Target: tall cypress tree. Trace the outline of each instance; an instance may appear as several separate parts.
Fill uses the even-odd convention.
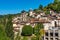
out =
[[[12,40],[14,40],[14,35],[13,28],[12,19],[12,15],[11,17],[9,14],[8,19],[5,30],[7,36]]]

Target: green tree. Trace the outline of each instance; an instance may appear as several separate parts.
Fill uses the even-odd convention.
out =
[[[41,4],[38,9],[41,10],[43,10],[43,6]]]
[[[37,13],[37,10],[39,9],[34,9],[33,11]]]
[[[31,36],[33,33],[33,28],[29,25],[24,25],[24,27],[22,29],[22,35],[25,36]]]
[[[54,0],[54,3],[50,3],[50,4],[48,4],[48,6],[44,7],[44,9],[42,9],[46,11],[46,10],[52,10],[58,13],[60,11],[59,7],[60,8],[60,0]],[[46,10],[45,10],[46,9]]]
[[[59,12],[60,12],[60,2],[57,6],[57,7],[56,11]]]
[[[44,28],[42,27],[44,27],[42,23],[37,23],[39,24],[35,25],[34,29],[34,33],[37,37],[38,40],[39,40],[40,36],[40,30]]]
[[[55,4],[59,2],[60,2],[60,0],[54,0],[54,2]]]
[[[38,35],[41,28],[42,29],[43,28],[43,24],[41,23],[39,23],[35,25],[34,30],[35,35]]]
[[[37,13],[38,13],[42,12],[43,8],[43,6],[41,4],[38,9],[34,9],[33,11]]]
[[[23,10],[20,12],[23,13],[27,11]]]
[[[9,14],[8,19],[5,30],[7,36],[12,40],[14,40],[14,35],[13,28],[12,19],[12,15],[11,17]]]
[[[43,37],[45,33],[44,29],[40,29],[39,33],[40,31],[40,40],[42,40],[42,36]]]
[[[45,13],[46,15],[50,14],[50,11],[48,9]]]
[[[0,40],[10,40],[8,36],[7,38],[5,31],[4,26],[3,24],[0,24]]]

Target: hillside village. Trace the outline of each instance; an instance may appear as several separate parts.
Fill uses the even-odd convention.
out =
[[[31,10],[33,9],[31,9],[27,12],[28,11],[22,10],[20,13],[14,14],[0,15],[0,40],[60,40],[60,0],[54,0],[54,3],[51,3],[44,7],[41,5],[36,9]]]
[[[43,29],[44,29],[44,31],[45,31],[46,35],[44,36],[44,40],[48,40],[48,39],[52,40],[55,39],[58,40],[60,38],[60,35],[59,35],[60,33],[59,32],[60,32],[60,13],[57,13],[52,10],[50,10],[50,14],[47,15],[42,11],[39,13],[37,14],[35,12],[31,10],[29,11],[29,16],[28,13],[25,12],[22,13],[22,12],[20,16],[14,17],[12,21],[13,22],[13,28],[14,28],[14,31],[16,36],[16,33],[18,33],[19,30],[20,30],[20,34],[22,32],[22,29],[24,25],[31,25],[33,29],[36,24],[38,24],[38,23],[43,23],[44,27]],[[50,38],[50,36],[47,36],[47,35],[49,35],[49,32],[51,32],[51,34],[50,35],[53,36]],[[55,32],[54,34],[53,32]],[[56,32],[56,31],[58,31]],[[55,35],[57,35],[55,36]],[[47,37],[46,37],[47,36]],[[49,38],[48,38],[49,37]]]

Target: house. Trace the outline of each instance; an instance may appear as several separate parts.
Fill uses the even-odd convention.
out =
[[[45,32],[43,40],[60,40],[60,27],[59,22],[60,24],[59,20],[60,21],[58,18],[57,20],[53,20],[51,23],[52,26],[49,26],[48,30],[45,30]]]
[[[24,12],[22,13],[21,13],[20,17],[20,21],[27,21],[28,20],[27,17],[28,13]]]
[[[35,17],[34,14],[36,13],[34,11],[30,9],[29,12],[29,16]]]

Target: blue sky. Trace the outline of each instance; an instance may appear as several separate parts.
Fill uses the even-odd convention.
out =
[[[15,14],[21,12],[21,10],[26,10],[26,11],[30,9],[30,8],[34,9],[38,8],[41,3],[44,7],[45,6],[49,4],[49,3],[53,3],[54,0],[0,0],[0,15],[7,14]]]

